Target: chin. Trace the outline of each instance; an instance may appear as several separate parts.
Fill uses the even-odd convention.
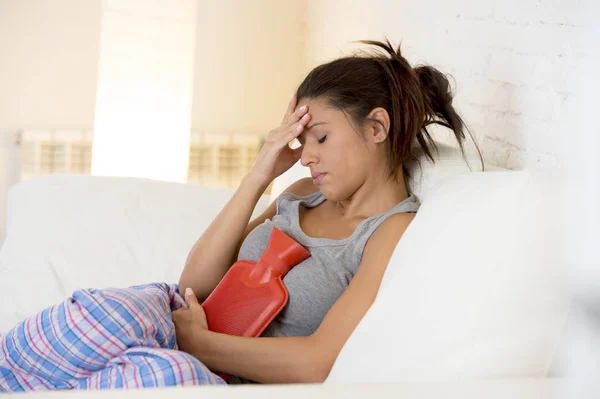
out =
[[[347,197],[345,197],[337,190],[329,188],[331,187],[322,186],[318,186],[323,195],[326,199],[326,200],[336,202],[342,201],[347,199]]]
[[[336,196],[331,192],[331,190],[326,187],[320,186],[322,185],[317,185],[318,190],[321,191],[321,192],[325,198],[325,199],[330,201],[334,199],[332,198]]]

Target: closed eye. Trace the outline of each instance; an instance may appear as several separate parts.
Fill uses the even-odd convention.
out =
[[[320,143],[326,142],[325,141],[327,137],[327,136],[326,134],[323,138],[319,139],[318,140],[319,144]]]

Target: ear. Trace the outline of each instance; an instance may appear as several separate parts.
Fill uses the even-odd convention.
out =
[[[368,131],[374,144],[378,144],[384,142],[387,138],[389,132],[390,126],[390,120],[388,112],[382,107],[379,107],[372,110],[368,116],[368,118],[371,122],[371,129]]]

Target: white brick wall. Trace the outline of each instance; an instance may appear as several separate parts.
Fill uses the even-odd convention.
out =
[[[317,1],[307,0],[307,17],[310,39],[306,42],[309,49],[330,48],[328,52],[316,50],[307,65],[311,67],[340,55],[345,42],[367,38],[382,40],[385,34],[394,44],[402,41],[405,54],[412,63],[429,63],[453,75],[456,82],[456,105],[477,137],[488,162],[513,169],[520,169],[528,166],[563,165],[566,161],[565,140],[578,114],[582,98],[575,90],[581,78],[581,67],[589,52],[584,43],[591,31],[583,22],[584,13],[599,12],[599,7],[591,1],[543,0],[460,0],[449,2],[440,0],[410,1],[406,0],[356,1],[350,3],[340,0]],[[357,12],[345,11],[343,20],[322,12],[323,7],[330,10],[352,6]],[[346,37],[335,34],[341,24],[345,25]],[[442,132],[441,141],[448,141],[447,137]]]

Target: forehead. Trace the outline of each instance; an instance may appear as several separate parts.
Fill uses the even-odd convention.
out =
[[[311,116],[311,122],[317,122],[322,121],[330,123],[334,123],[340,119],[340,116],[343,120],[343,113],[339,110],[331,107],[327,101],[323,99],[301,99],[297,105],[297,109],[302,106],[308,105]]]

